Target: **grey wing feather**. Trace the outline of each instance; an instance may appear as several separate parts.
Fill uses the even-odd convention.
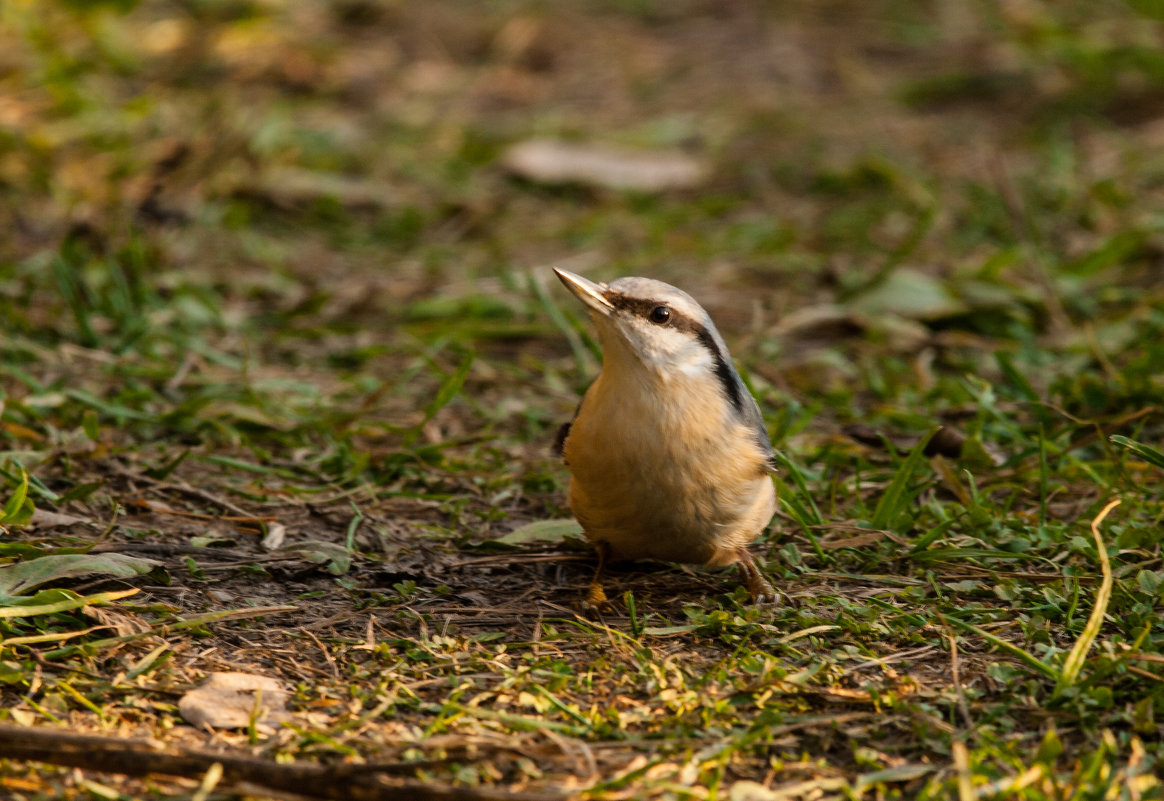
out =
[[[757,442],[766,456],[765,467],[769,472],[775,472],[777,468],[776,459],[759,406],[739,375],[729,354],[725,343],[709,317],[704,321],[705,329],[701,338],[715,359],[715,372],[728,399],[742,420],[754,430]]]
[[[756,401],[744,387],[744,391],[750,403],[744,404],[744,413],[745,419],[752,427],[756,434],[757,440],[766,457],[765,462],[765,468],[770,473],[777,473],[778,465],[775,451],[772,445],[761,412]]]

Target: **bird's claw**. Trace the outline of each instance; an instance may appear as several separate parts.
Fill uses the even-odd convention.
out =
[[[747,588],[753,604],[758,606],[771,607],[775,607],[780,605],[780,593],[765,579],[761,576],[756,576],[756,580],[749,580],[744,583]]]
[[[586,596],[583,602],[584,608],[590,612],[596,612],[608,603],[608,598],[601,584],[597,581],[594,581],[589,584]]]
[[[753,603],[759,606],[774,607],[780,604],[780,595],[758,569],[746,551],[741,550],[738,565],[739,571]]]

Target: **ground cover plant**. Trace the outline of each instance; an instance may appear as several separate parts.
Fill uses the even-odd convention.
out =
[[[1164,562],[1164,403],[1164,56],[1160,5],[1151,2],[789,3],[617,0],[433,2],[202,0],[39,1],[0,4],[0,743],[0,785],[6,798],[262,798],[289,792],[254,765],[301,770],[291,788],[318,797],[531,797],[748,799],[851,798],[1161,798],[1164,766]],[[773,609],[752,607],[731,573],[650,564],[612,569],[602,615],[579,614],[593,562],[564,509],[566,473],[549,448],[599,364],[588,324],[548,270],[553,264],[601,279],[640,273],[681,285],[710,309],[760,404],[781,459],[779,514],[753,551],[786,599]],[[701,166],[694,187],[629,190],[513,174],[510,147],[537,138],[679,156]],[[264,726],[259,704],[245,727],[204,731],[184,722],[178,701],[210,672],[271,676],[288,691],[285,726]],[[128,776],[149,754],[69,768],[64,738],[39,746],[10,725],[218,752],[221,761]]]

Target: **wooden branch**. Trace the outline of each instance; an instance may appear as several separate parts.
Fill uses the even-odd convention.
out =
[[[199,778],[216,762],[222,766],[224,780],[326,801],[564,801],[564,794],[540,792],[515,792],[489,787],[449,787],[398,775],[418,768],[416,763],[348,764],[327,765],[311,764],[280,764],[270,761],[190,749],[172,749],[145,741],[76,733],[45,727],[28,727],[0,724],[0,759],[23,760],[133,776],[153,774]]]

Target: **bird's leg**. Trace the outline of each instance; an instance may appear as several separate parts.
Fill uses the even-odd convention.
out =
[[[744,548],[739,548],[738,553],[738,559],[737,566],[743,581],[754,603],[774,603],[777,599],[776,591],[755,565],[749,552]]]
[[[604,541],[596,541],[597,565],[595,573],[588,587],[585,605],[591,609],[598,609],[609,601],[600,582],[610,550],[609,545]]]

